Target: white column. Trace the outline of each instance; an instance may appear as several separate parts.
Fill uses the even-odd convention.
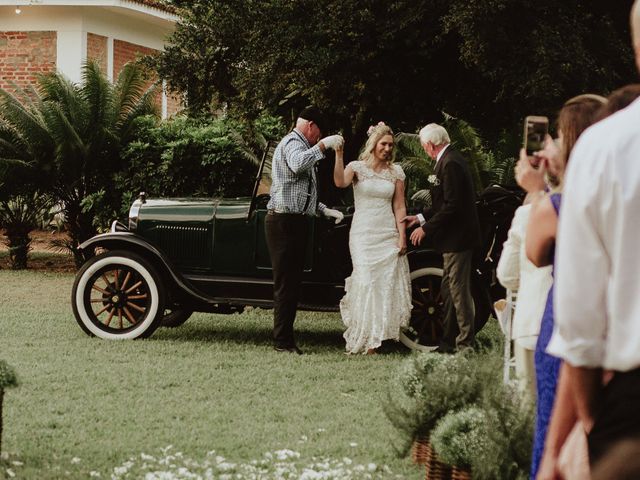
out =
[[[168,106],[167,91],[167,87],[166,80],[162,80],[162,111],[161,116],[162,114],[162,119],[166,119],[168,116]]]
[[[114,38],[110,36],[107,39],[107,77],[109,81],[114,82]]]
[[[87,54],[87,32],[78,30],[70,31],[66,30],[57,31],[57,70],[69,78],[73,82],[80,83],[82,76],[82,65],[86,62]]]

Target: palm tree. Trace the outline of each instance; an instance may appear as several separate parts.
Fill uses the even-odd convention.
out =
[[[33,176],[61,207],[64,218],[64,226],[70,237],[69,246],[78,266],[84,261],[77,248],[80,243],[96,233],[90,204],[86,199],[108,188],[112,174],[120,168],[120,150],[132,135],[135,120],[140,116],[157,113],[155,102],[155,87],[150,87],[142,69],[134,64],[126,64],[114,85],[110,83],[95,62],[90,61],[83,66],[82,83],[76,84],[57,72],[39,76],[37,89],[19,90],[15,95],[0,89],[0,162],[24,163]]]

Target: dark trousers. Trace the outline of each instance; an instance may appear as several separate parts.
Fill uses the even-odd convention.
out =
[[[441,341],[440,348],[445,351],[453,350],[455,347],[460,348],[473,347],[475,333],[474,324],[474,305],[471,290],[471,278],[472,250],[447,253],[443,253],[443,274],[441,286],[441,294],[444,301],[443,336]]]
[[[640,368],[627,372],[616,372],[611,380],[604,388],[602,402],[599,411],[596,415],[595,422],[588,436],[589,454],[589,461],[593,467],[610,449],[614,445],[623,439],[640,439],[640,415],[638,411],[640,404]]]
[[[300,290],[308,235],[308,225],[306,215],[296,214],[279,214],[270,212],[265,218],[265,229],[267,244],[272,264],[274,289],[274,322],[273,337],[276,346],[285,348],[295,346],[295,342],[293,330]]]

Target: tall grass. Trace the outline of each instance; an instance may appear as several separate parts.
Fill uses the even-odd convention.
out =
[[[343,356],[342,326],[338,314],[300,313],[296,325],[300,346],[308,355],[300,356],[273,352],[271,345],[271,312],[257,309],[229,316],[197,314],[179,329],[160,329],[149,340],[110,342],[87,337],[76,324],[69,305],[73,275],[42,272],[11,272],[0,269],[0,357],[15,367],[22,384],[5,395],[4,450],[10,453],[0,469],[0,479],[9,470],[19,478],[35,479],[111,477],[114,468],[142,453],[153,454],[170,445],[194,459],[203,459],[211,449],[238,463],[260,459],[265,452],[286,448],[300,452],[301,460],[317,457],[340,459],[347,457],[358,463],[384,465],[405,478],[420,478],[423,472],[406,460],[397,458],[390,445],[394,432],[380,407],[389,379],[407,353],[401,347],[377,356]]]

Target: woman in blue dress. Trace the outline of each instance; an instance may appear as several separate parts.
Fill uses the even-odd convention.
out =
[[[537,161],[532,161],[522,149],[516,171],[516,178],[521,187],[525,189],[534,200],[526,235],[526,250],[528,258],[537,266],[553,264],[558,221],[561,199],[561,180],[571,151],[581,133],[594,122],[597,112],[606,100],[597,95],[581,95],[566,102],[560,111],[558,117],[558,142],[548,137],[543,150],[534,154]],[[535,432],[531,471],[531,480],[536,478],[544,450],[546,434],[554,403],[561,364],[559,359],[545,353],[553,330],[553,285],[549,292],[537,343],[534,360],[536,372],[537,404]],[[548,174],[551,193],[546,192],[547,188],[545,178]],[[539,163],[538,168],[533,168],[532,164]]]

